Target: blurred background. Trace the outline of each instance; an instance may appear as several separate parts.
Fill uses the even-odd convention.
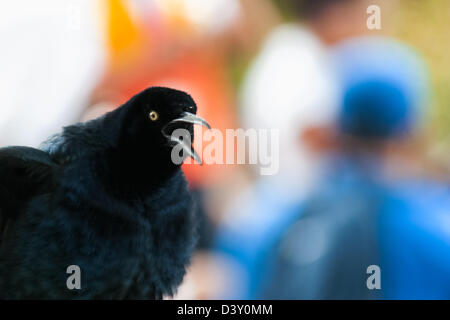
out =
[[[198,106],[199,115],[220,131],[239,128],[276,129],[280,132],[279,148],[280,168],[276,175],[261,177],[257,165],[183,165],[195,199],[200,222],[199,244],[184,282],[174,299],[367,299],[450,298],[450,2],[446,0],[205,0],[17,0],[0,3],[0,146],[15,145],[37,146],[49,136],[69,124],[94,118],[117,107],[148,86],[168,86],[191,93]],[[381,288],[370,289],[367,267],[377,265],[381,273]]]

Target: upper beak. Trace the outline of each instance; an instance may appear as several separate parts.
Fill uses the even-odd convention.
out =
[[[192,147],[192,140],[190,145],[187,139],[182,140],[172,135],[168,135],[165,131],[167,127],[176,123],[183,123],[198,124],[204,126],[209,129],[211,129],[210,125],[203,118],[199,117],[192,113],[184,112],[180,118],[177,118],[168,123],[163,129],[162,132],[169,140],[177,144],[180,144],[185,152],[196,161],[202,165],[202,160],[201,158]]]
[[[184,112],[181,117],[173,120],[169,123],[171,124],[179,122],[189,123],[193,124],[197,124],[205,126],[206,128],[211,129],[210,125],[203,119],[194,114],[188,112]]]

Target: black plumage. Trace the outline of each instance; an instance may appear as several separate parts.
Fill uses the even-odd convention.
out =
[[[195,242],[195,219],[192,208],[193,204],[180,165],[171,160],[173,146],[182,142],[170,139],[171,132],[177,128],[185,128],[193,135],[193,123],[207,124],[195,116],[196,106],[192,98],[186,93],[168,88],[152,87],[138,94],[119,108],[95,120],[66,127],[61,134],[54,136],[44,143],[41,150],[24,147],[11,147],[0,149],[0,298],[13,299],[127,299],[159,299],[174,292],[182,280]],[[81,289],[69,290],[66,284],[67,277],[66,268],[71,265],[79,265],[81,272]],[[196,156],[191,145],[185,147],[189,155]]]

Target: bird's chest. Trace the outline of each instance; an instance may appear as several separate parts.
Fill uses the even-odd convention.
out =
[[[120,241],[111,242],[109,246],[110,260],[115,266],[109,271],[116,277],[122,279],[126,279],[126,281],[120,281],[120,286],[126,288],[127,298],[139,299],[142,298],[161,298],[162,294],[171,294],[172,290],[181,282],[185,272],[185,266],[188,261],[191,235],[175,234],[171,231],[158,224],[154,225],[151,221],[140,221],[138,230],[134,235],[122,237]]]

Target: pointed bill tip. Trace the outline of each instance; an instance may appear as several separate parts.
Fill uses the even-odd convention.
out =
[[[190,155],[198,164],[203,165],[203,162],[201,158],[196,152],[195,150],[192,150],[192,153]]]

